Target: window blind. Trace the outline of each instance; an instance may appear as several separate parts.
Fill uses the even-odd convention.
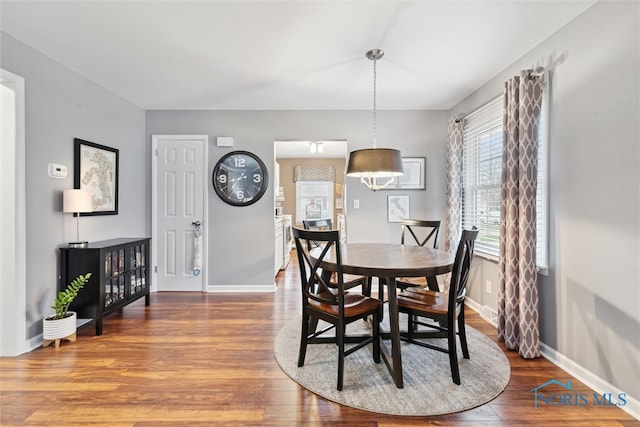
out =
[[[536,206],[536,226],[537,230],[536,255],[536,260],[538,271],[544,274],[548,274],[548,201],[549,179],[549,108],[548,75],[545,71],[543,86],[543,94],[538,132],[538,164],[537,183]]]
[[[463,229],[470,229],[474,226],[478,227],[480,231],[476,243],[476,250],[497,256],[499,255],[500,211],[501,180],[502,166],[502,133],[503,107],[502,97],[499,96],[465,117],[465,123],[463,131],[463,192],[462,225]]]

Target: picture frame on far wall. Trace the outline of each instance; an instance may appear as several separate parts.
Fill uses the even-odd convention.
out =
[[[387,195],[388,215],[388,222],[392,223],[401,222],[402,219],[406,219],[410,218],[410,199],[409,195]]]
[[[425,180],[426,182],[426,157],[403,157],[402,160],[404,175],[393,179],[395,180],[384,189],[393,190],[404,190],[413,189],[424,190],[426,187]]]
[[[90,191],[92,196],[93,212],[79,214],[82,216],[103,215],[113,215],[118,214],[118,187],[119,165],[119,150],[77,138],[74,138],[74,188]]]

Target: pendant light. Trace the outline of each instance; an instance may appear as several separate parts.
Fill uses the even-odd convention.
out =
[[[394,177],[400,176],[404,175],[400,150],[383,148],[377,148],[376,143],[376,76],[376,62],[383,57],[384,51],[377,49],[372,49],[365,54],[367,58],[373,61],[373,80],[374,84],[373,91],[373,148],[352,151],[349,156],[347,171],[347,176],[360,177],[361,182],[368,188],[373,191],[385,188],[394,181]],[[386,182],[378,185],[378,178],[389,178]]]

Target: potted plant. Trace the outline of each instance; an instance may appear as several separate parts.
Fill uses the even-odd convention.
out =
[[[55,314],[43,319],[43,347],[47,347],[50,343],[55,342],[55,348],[59,347],[61,339],[66,339],[73,342],[76,338],[76,313],[69,310],[69,306],[76,297],[79,291],[88,281],[91,276],[91,273],[79,276],[70,283],[64,291],[60,291],[54,301],[54,305],[50,307],[55,310]]]

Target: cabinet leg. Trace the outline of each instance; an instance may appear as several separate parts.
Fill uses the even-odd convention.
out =
[[[150,294],[147,293],[145,296],[145,306],[150,306]]]

